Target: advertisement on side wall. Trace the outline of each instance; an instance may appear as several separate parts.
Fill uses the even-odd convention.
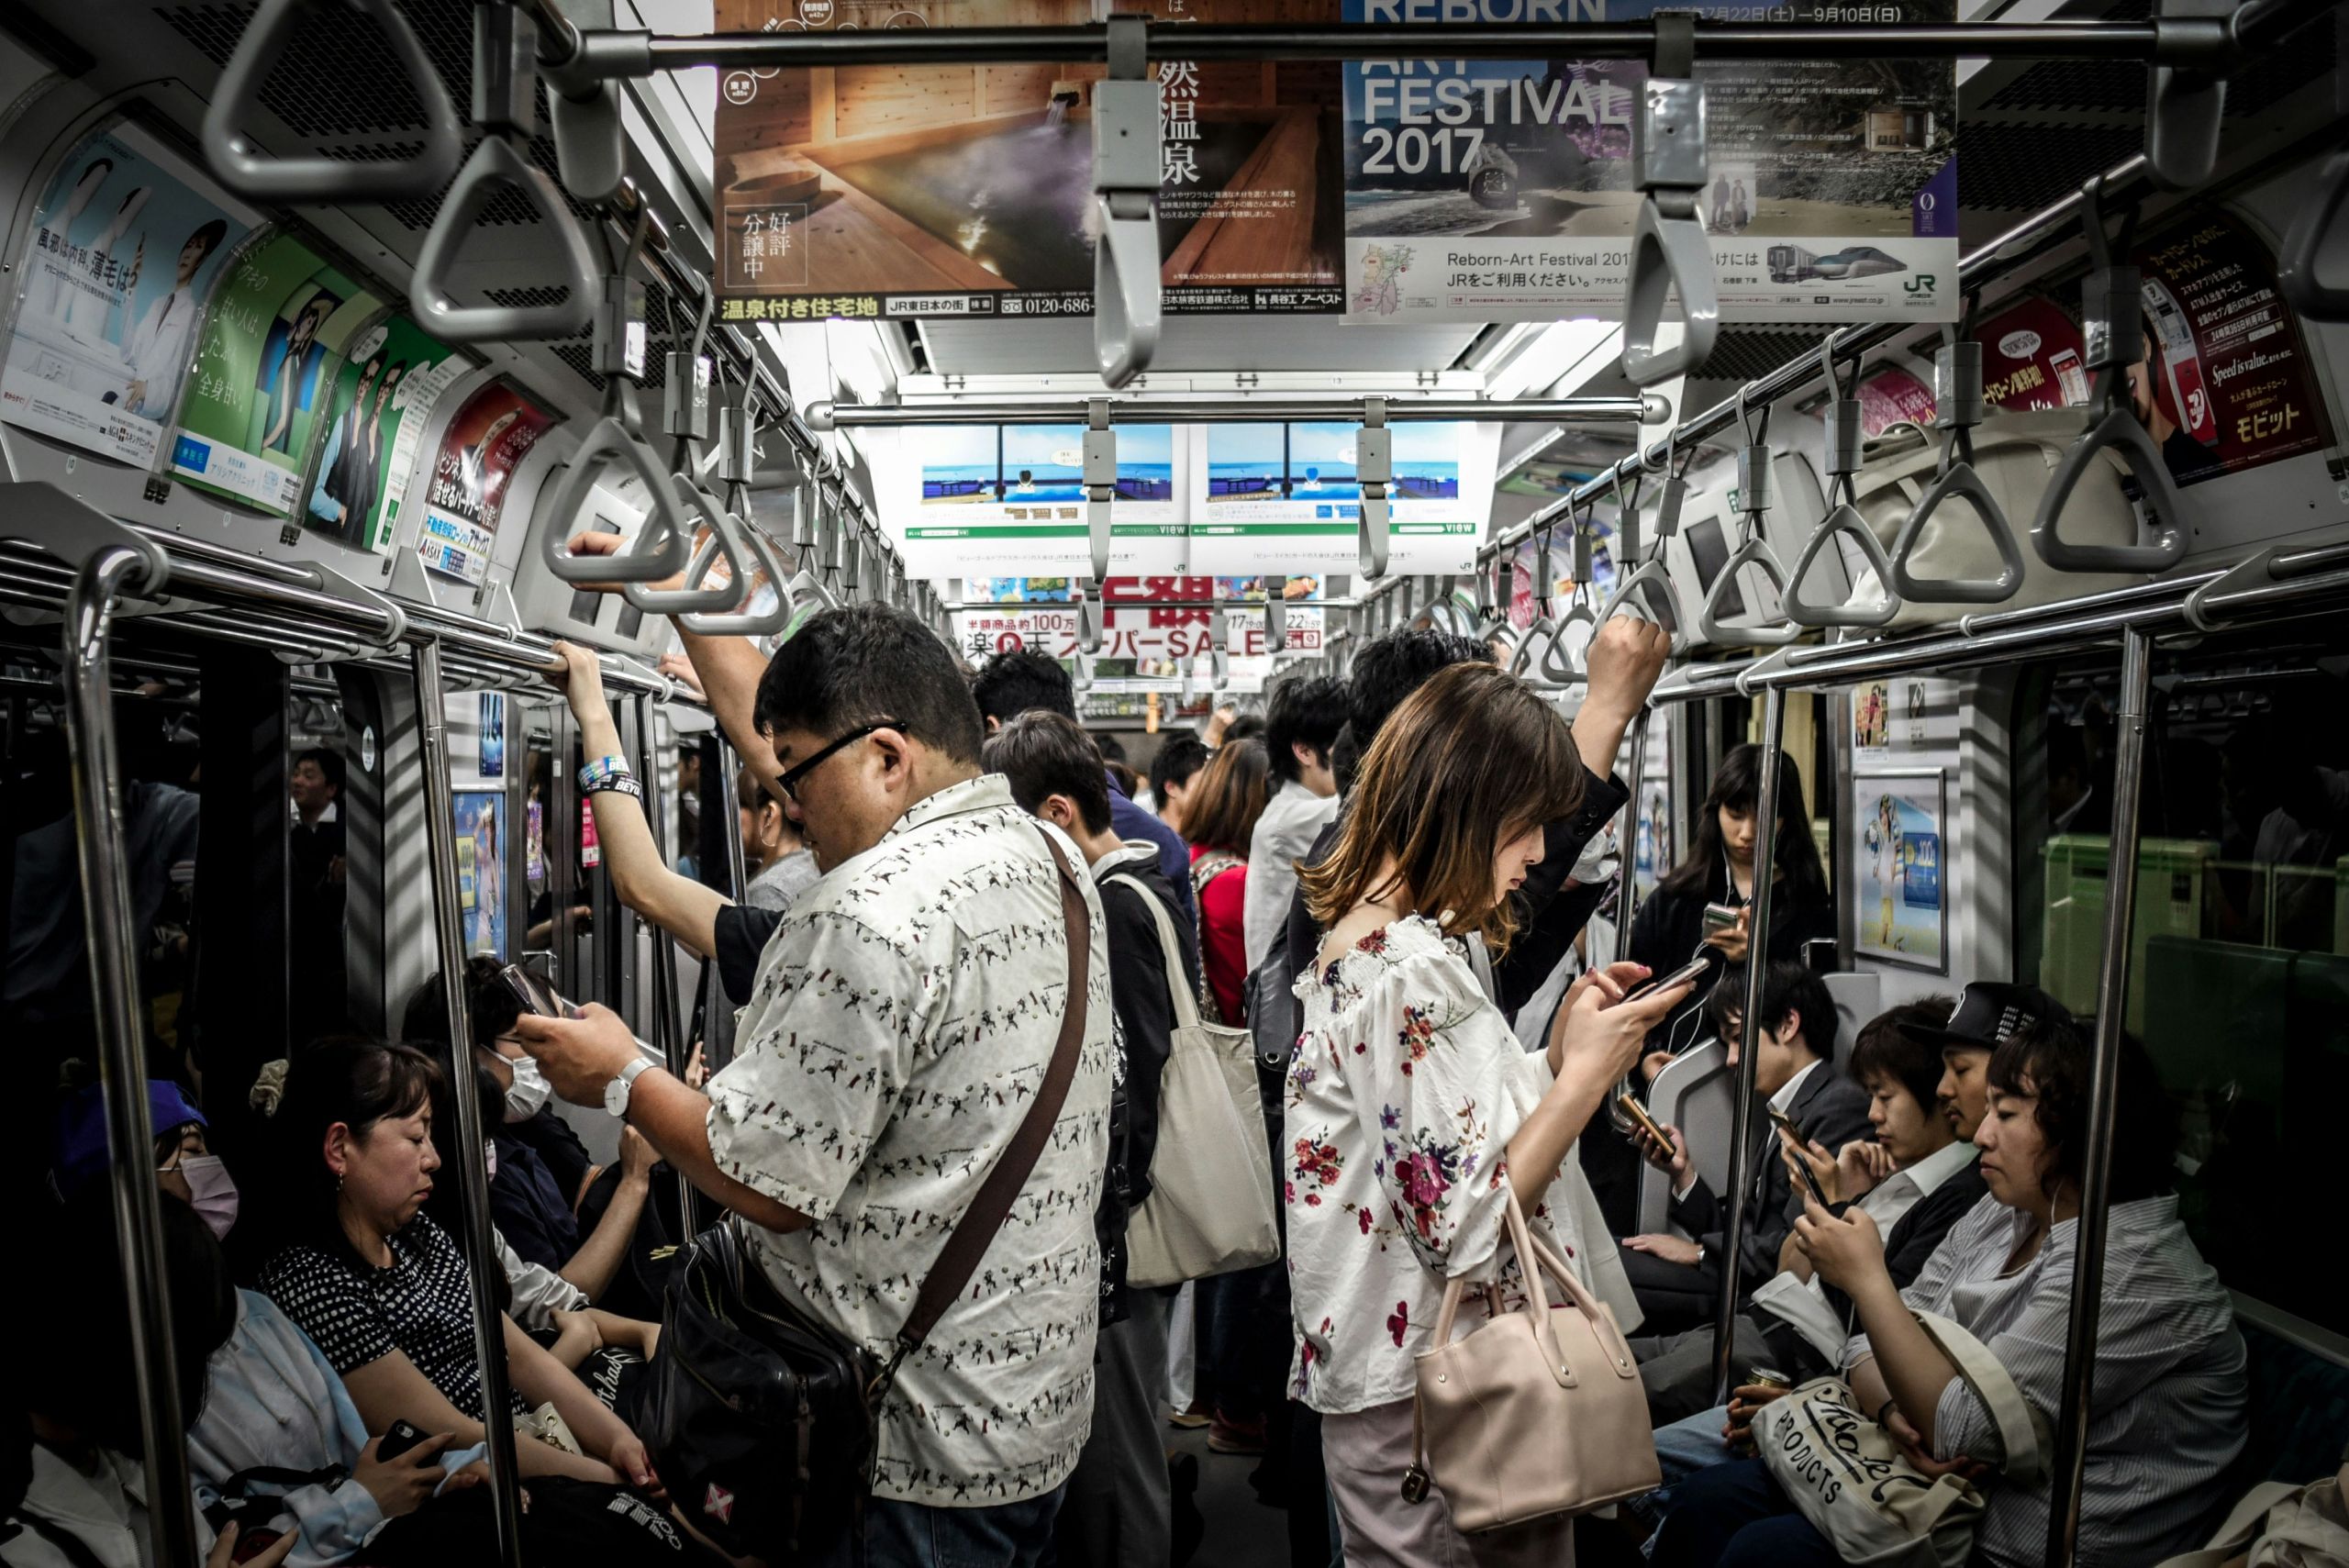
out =
[[[1095,88],[1107,73],[1101,64],[852,66],[719,72],[716,127],[721,319],[818,320],[831,316],[902,318],[1084,317],[1093,312],[1093,236],[1099,225],[1091,182]],[[1155,226],[1167,311],[1335,313],[1341,306],[1337,166],[1339,68],[1334,62],[1199,62],[1182,60],[1179,22],[1266,22],[1326,27],[1337,21],[1336,0],[1152,0],[1152,72],[1160,88],[1161,156]],[[1081,0],[717,0],[716,31],[851,30],[1080,25],[1098,19]]]
[[[1854,782],[1860,825],[1855,951],[1861,954],[1937,973],[1946,973],[1945,802],[1943,774],[1934,770],[1857,777]]]
[[[468,956],[485,953],[503,958],[507,951],[507,903],[503,883],[503,849],[506,795],[497,791],[459,791],[454,794],[455,835],[458,853],[460,904],[462,914],[464,951]]]
[[[326,436],[310,480],[302,519],[307,528],[379,555],[388,550],[421,434],[440,395],[472,366],[402,317],[394,317],[366,330],[353,342],[338,373],[327,406]]]
[[[59,167],[32,217],[30,237],[17,274],[21,294],[0,384],[0,417],[16,426],[141,469],[151,469],[185,381],[205,303],[251,229],[193,187],[193,173],[130,127],[88,137]]]
[[[495,382],[475,391],[448,423],[437,453],[417,551],[427,567],[477,586],[484,581],[511,475],[554,419],[510,386]]]
[[[1401,60],[1353,61],[1344,68],[1345,284],[1349,319],[1389,323],[1620,316],[1642,195],[1633,185],[1631,124],[1648,71],[1642,61]],[[1954,61],[1893,59],[1703,62],[1709,176],[1697,206],[1710,240],[1725,321],[1954,320],[1959,307]],[[1391,26],[1466,21],[1551,23],[1640,21],[1666,7],[1649,0],[1479,0],[1472,6],[1421,0],[1342,0],[1344,23]],[[1808,0],[1768,9],[1699,7],[1716,19],[1949,23],[1954,0],[1910,0],[1852,9]]]
[[[276,516],[295,512],[309,441],[324,413],[344,350],[385,307],[296,239],[282,236],[265,240],[238,261],[216,293],[201,335],[172,451],[172,473],[185,483]]]

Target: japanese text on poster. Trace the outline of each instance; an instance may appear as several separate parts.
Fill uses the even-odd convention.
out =
[[[477,585],[484,581],[511,475],[553,421],[551,416],[507,385],[493,383],[473,393],[447,425],[437,454],[417,552],[428,567]]]

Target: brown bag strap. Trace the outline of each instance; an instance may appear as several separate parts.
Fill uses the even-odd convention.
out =
[[[899,1362],[922,1342],[973,1275],[1049,1140],[1077,1065],[1086,1024],[1089,964],[1089,920],[1077,876],[1051,835],[1036,828],[1056,868],[1068,952],[1068,995],[1054,1051],[1035,1098],[1013,1138],[955,1227],[921,1286],[910,1313],[896,1335],[896,1350],[881,1381],[884,1387]]]

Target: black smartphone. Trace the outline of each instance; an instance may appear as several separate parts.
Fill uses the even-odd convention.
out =
[[[1720,956],[1716,950],[1706,948],[1683,966],[1662,976],[1653,977],[1627,994],[1622,1000],[1627,1003],[1657,990],[1673,988],[1697,980],[1716,962]]]
[[[383,1436],[378,1446],[378,1459],[387,1461],[395,1458],[422,1441],[426,1435],[422,1430],[404,1418],[395,1420]]]
[[[507,964],[500,970],[501,978],[527,1011],[538,1016],[558,1018],[575,1017],[575,1009],[554,991],[551,984],[538,973],[518,964]]]
[[[1798,1125],[1790,1118],[1774,1106],[1765,1106],[1765,1112],[1774,1126],[1783,1129],[1793,1138],[1798,1146],[1808,1147],[1808,1141]],[[1796,1171],[1814,1199],[1825,1209],[1832,1207],[1807,1162],[1798,1159],[1795,1163]]]

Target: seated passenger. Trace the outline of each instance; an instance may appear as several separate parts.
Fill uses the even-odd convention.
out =
[[[1642,973],[1628,963],[1583,977],[1562,1006],[1544,1051],[1527,1054],[1479,981],[1470,950],[1487,940],[1506,944],[1516,915],[1510,896],[1543,852],[1544,825],[1574,815],[1585,784],[1565,722],[1523,684],[1480,662],[1446,668],[1401,705],[1368,754],[1332,854],[1300,875],[1313,919],[1330,934],[1300,984],[1306,1022],[1287,1082],[1284,1167],[1296,1345],[1291,1388],[1319,1415],[1324,1460],[1349,1562],[1419,1565],[1571,1559],[1572,1522],[1560,1517],[1470,1540],[1455,1527],[1440,1489],[1416,1508],[1397,1496],[1414,1454],[1415,1356],[1428,1350],[1448,1280],[1504,1277],[1522,1290],[1521,1268],[1499,1243],[1512,1189],[1532,1226],[1617,1312],[1629,1314],[1628,1291],[1593,1256],[1607,1242],[1571,1146],[1684,987],[1620,1002]],[[1481,1321],[1486,1304],[1472,1298],[1463,1310]]]
[[[30,1431],[29,1452],[19,1449],[15,1483],[23,1488],[0,1531],[0,1562],[16,1568],[165,1568],[155,1562],[143,1463],[142,1407],[130,1345],[133,1328],[106,1183],[86,1183],[72,1204],[34,1206],[17,1240],[29,1255],[41,1259],[43,1287],[21,1293],[18,1328],[32,1352],[19,1357],[11,1377],[17,1432]],[[200,1298],[171,1303],[179,1331],[198,1341],[198,1351],[178,1359],[178,1399],[191,1417],[205,1403],[206,1362],[201,1348],[227,1337],[235,1305],[224,1273]],[[161,1229],[166,1266],[177,1278],[184,1258],[199,1251],[218,1258],[218,1244],[186,1205],[165,1202]],[[239,1556],[239,1529],[215,1532],[199,1513],[193,1522],[206,1568],[226,1568]],[[245,1560],[264,1568],[285,1562],[295,1542],[288,1537]]]
[[[513,1401],[510,1411],[484,1413],[466,1263],[452,1239],[422,1212],[440,1162],[429,1133],[447,1089],[438,1066],[413,1047],[351,1040],[318,1042],[292,1060],[272,1127],[284,1164],[274,1196],[285,1206],[288,1240],[262,1271],[263,1289],[327,1355],[372,1431],[404,1418],[426,1430],[452,1432],[461,1445],[481,1441],[485,1415],[505,1420],[551,1403],[585,1451],[584,1457],[533,1440],[519,1443],[522,1473],[658,1487],[643,1443],[573,1374],[501,1314]]]
[[[1875,1220],[1856,1207],[1840,1218],[1811,1203],[1796,1231],[1820,1276],[1855,1302],[1860,1326],[1842,1358],[1857,1409],[1883,1411],[1883,1423],[1927,1475],[1956,1471],[1987,1478],[2004,1457],[1987,1407],[1911,1316],[1922,1310],[1950,1318],[1986,1344],[2051,1431],[2061,1414],[2090,1106],[2094,1051],[2080,1028],[2064,1017],[2032,1018],[2001,1043],[1990,1065],[1991,1106],[1976,1138],[1989,1196],[1962,1218],[1905,1292],[1892,1283]],[[2187,1237],[2170,1185],[2176,1115],[2141,1047],[2122,1042],[2099,1340],[2091,1385],[2079,1534],[2084,1564],[2154,1562],[2189,1547],[2221,1496],[2223,1473],[2245,1438],[2245,1352],[2225,1289]],[[1834,1552],[1755,1460],[1709,1468],[1679,1485],[1653,1549],[1658,1568],[1835,1563]],[[1992,1480],[1973,1562],[2015,1568],[2044,1561],[2051,1495],[2045,1479],[2032,1484]]]
[[[217,1237],[226,1238],[239,1214],[239,1192],[220,1158],[210,1153],[207,1138],[208,1120],[176,1082],[153,1078],[147,1083],[156,1166],[163,1188],[191,1206]],[[95,1083],[69,1094],[58,1110],[51,1180],[60,1198],[71,1200],[108,1168],[105,1103]]]
[[[1130,1213],[1151,1192],[1150,1169],[1158,1144],[1160,1082],[1172,1048],[1174,986],[1196,996],[1198,979],[1182,939],[1174,890],[1159,871],[1154,844],[1119,840],[1113,830],[1108,787],[1095,742],[1073,718],[1032,708],[996,730],[985,744],[982,764],[1005,775],[1019,806],[1065,831],[1087,862],[1101,902],[1115,1018],[1124,1066],[1112,1095],[1108,1167],[1095,1220],[1102,1249],[1102,1305],[1094,1361],[1095,1392],[1092,1425],[1055,1523],[1056,1559],[1069,1568],[1163,1568],[1171,1555],[1171,1498],[1165,1452],[1159,1433],[1159,1402],[1167,1385],[1169,1291],[1128,1289],[1126,1232]],[[1177,972],[1169,976],[1160,916],[1174,947]]]
[[[1868,1095],[1858,1085],[1839,1076],[1831,1065],[1840,1022],[1831,995],[1819,975],[1796,962],[1779,961],[1765,970],[1754,1084],[1770,1107],[1787,1117],[1809,1140],[1832,1149],[1868,1137]],[[1639,1148],[1672,1182],[1671,1218],[1693,1237],[1653,1234],[1634,1235],[1622,1241],[1623,1260],[1649,1328],[1664,1332],[1693,1328],[1711,1318],[1717,1303],[1727,1217],[1720,1201],[1693,1165],[1677,1128],[1665,1128],[1675,1142],[1668,1150],[1642,1134]],[[1763,1127],[1757,1126],[1755,1169],[1745,1202],[1740,1252],[1741,1300],[1777,1272],[1779,1252],[1802,1208],[1796,1184]],[[1738,1064],[1746,981],[1742,969],[1731,969],[1713,988],[1706,1006],[1733,1069]]]
[[[551,1268],[592,1301],[625,1318],[646,1318],[659,1315],[658,1279],[650,1261],[674,1240],[652,1205],[656,1157],[641,1135],[623,1128],[616,1167],[587,1166],[576,1190],[567,1185],[555,1168],[572,1169],[571,1149],[586,1157],[575,1133],[549,1102],[551,1090],[512,1031],[522,1008],[492,960],[477,957],[468,962],[464,982],[478,1070],[492,1080],[484,1109],[495,1152],[490,1207],[496,1227],[524,1261]],[[445,1047],[448,1036],[440,979],[436,973],[413,996],[405,1019],[411,1040]]]

